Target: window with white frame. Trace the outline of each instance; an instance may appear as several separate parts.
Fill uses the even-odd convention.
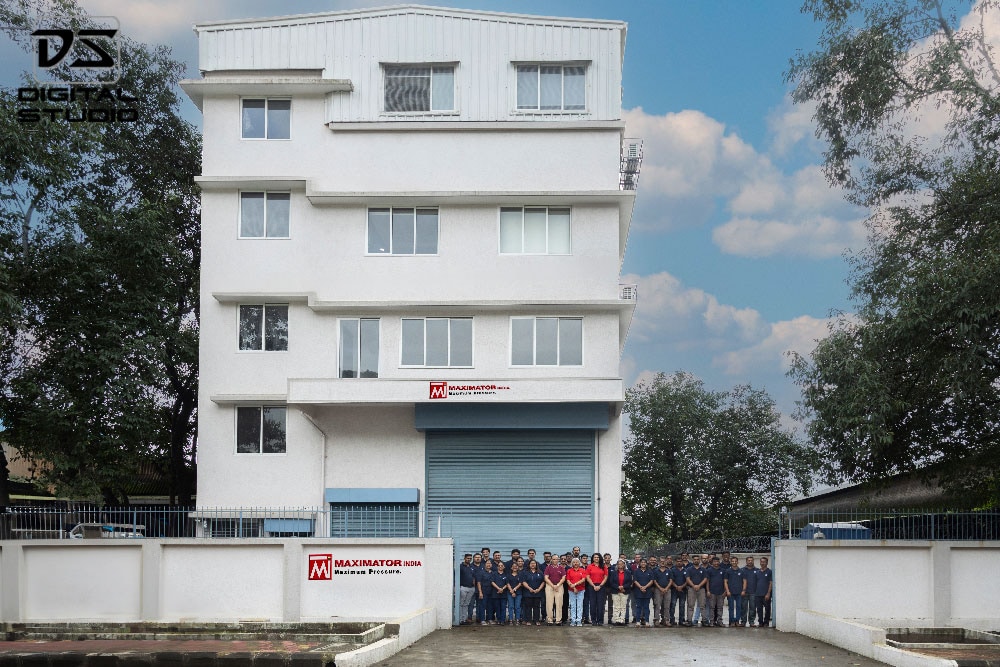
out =
[[[385,87],[384,108],[386,112],[412,112],[455,111],[455,68],[454,64],[430,65],[407,65],[384,65]]]
[[[472,318],[402,318],[401,366],[452,367],[473,367]]]
[[[501,254],[570,254],[571,247],[570,209],[549,207],[503,207],[500,211],[500,237],[499,246]]]
[[[376,208],[368,210],[368,219],[367,250],[369,254],[412,255],[432,255],[438,253],[438,208]]]
[[[524,110],[582,111],[586,109],[586,67],[582,65],[567,65],[525,64],[516,66],[517,78],[517,109]]]
[[[578,366],[583,364],[583,345],[582,318],[541,317],[511,317],[511,364],[515,366]]]
[[[244,98],[242,102],[242,139],[290,139],[290,113],[291,99],[283,99],[257,98],[259,99]]]
[[[286,408],[282,406],[237,406],[236,411],[236,453],[241,454],[280,454],[286,452]]]
[[[244,351],[288,351],[288,304],[248,304],[239,306],[239,350]]]
[[[358,319],[341,319],[339,349],[340,369],[339,378],[377,378],[379,363],[379,318],[360,318]]]
[[[290,193],[265,192],[240,192],[240,238],[289,238]]]

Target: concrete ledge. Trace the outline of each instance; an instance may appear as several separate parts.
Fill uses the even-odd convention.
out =
[[[926,656],[888,646],[886,642],[886,632],[883,628],[845,620],[825,614],[799,608],[796,613],[796,631],[800,634],[813,638],[896,667],[958,667],[955,661]]]
[[[394,635],[355,650],[337,654],[335,660],[337,667],[367,667],[394,655],[437,629],[437,611],[432,608],[423,608],[386,624],[385,629],[386,634]]]

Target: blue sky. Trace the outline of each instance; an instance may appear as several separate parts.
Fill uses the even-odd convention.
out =
[[[785,376],[787,349],[807,353],[824,333],[831,310],[849,310],[845,249],[863,246],[865,212],[845,203],[840,193],[827,188],[819,168],[822,148],[814,139],[809,110],[791,106],[784,74],[796,52],[813,50],[820,30],[794,0],[736,1],[657,0],[614,2],[591,0],[457,0],[433,5],[545,15],[613,19],[628,22],[623,96],[628,135],[645,139],[645,158],[624,268],[625,282],[639,283],[639,303],[621,366],[628,384],[657,371],[688,370],[720,390],[745,382],[768,390],[788,415],[799,392]],[[175,56],[188,64],[190,77],[197,77],[197,43],[191,28],[197,22],[400,4],[396,2],[223,0],[81,0],[90,14],[117,16],[124,33],[138,40],[172,46]],[[0,44],[2,84],[15,87],[17,63],[30,64],[28,56],[7,43]],[[200,124],[197,110],[188,102],[188,118]]]

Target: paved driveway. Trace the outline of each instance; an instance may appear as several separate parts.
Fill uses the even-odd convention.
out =
[[[791,666],[798,667],[873,667],[881,663],[797,634],[783,633],[773,629],[730,628],[633,628],[584,626],[579,628],[535,626],[495,627],[470,626],[436,631],[398,654],[378,664],[384,666],[396,666],[509,665],[517,667],[535,665],[563,665],[613,667],[621,665],[632,667],[643,665],[696,665],[703,667],[726,665],[773,667]]]

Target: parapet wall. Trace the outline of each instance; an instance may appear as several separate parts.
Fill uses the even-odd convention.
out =
[[[0,545],[0,622],[114,621],[181,622],[248,621],[299,622],[395,619],[427,607],[436,610],[436,627],[451,627],[453,590],[453,543],[451,539],[302,539],[114,539],[3,541]]]
[[[800,632],[798,611],[804,610],[877,627],[961,627],[979,630],[1000,630],[1000,577],[995,576],[1000,559],[1000,541],[856,540],[776,540],[774,547],[774,592],[776,625],[779,630]]]

